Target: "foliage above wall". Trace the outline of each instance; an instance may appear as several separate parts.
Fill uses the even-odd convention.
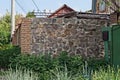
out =
[[[34,18],[35,17],[34,12],[28,12],[26,16],[28,18]]]

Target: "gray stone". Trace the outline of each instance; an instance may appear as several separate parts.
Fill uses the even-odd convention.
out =
[[[66,18],[68,19],[62,18],[57,18],[53,19],[45,18],[35,18],[32,23],[31,28],[32,40],[31,47],[32,53],[50,53],[54,54],[55,53],[59,53],[64,50],[70,53],[71,54],[79,54],[83,56],[94,57],[98,57],[102,55],[104,51],[104,47],[102,39],[102,31],[101,31],[103,26],[106,25],[107,21],[107,20],[92,19],[88,19]]]

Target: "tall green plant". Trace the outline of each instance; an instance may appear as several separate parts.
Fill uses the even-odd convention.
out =
[[[10,60],[16,57],[17,57],[18,54],[20,54],[20,48],[18,47],[9,46],[8,48],[4,50],[0,50],[0,68],[5,69],[9,68],[9,65],[11,61]]]
[[[9,12],[8,11],[5,15],[0,18],[0,49],[4,48],[6,45],[7,44],[11,43],[10,42],[10,38],[11,28],[10,23],[11,25],[11,17],[9,16],[11,16]],[[16,17],[16,22],[19,21],[20,18],[22,18],[22,15],[20,14],[16,14],[15,19]]]
[[[5,45],[3,44],[8,44],[10,41],[10,21],[11,23],[10,18],[10,14],[9,13],[5,13],[7,14],[1,18],[0,21],[0,46]]]

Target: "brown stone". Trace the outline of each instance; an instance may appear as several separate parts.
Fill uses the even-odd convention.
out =
[[[46,19],[41,18],[37,18],[32,20],[31,19],[27,19],[23,20],[21,27],[15,32],[14,37],[13,43],[21,46],[21,50],[24,54],[24,52],[31,53],[39,54],[42,53],[47,53],[49,52],[54,53],[55,50],[57,54],[61,52],[63,50],[67,51],[71,54],[80,54],[84,56],[95,56],[103,54],[104,50],[103,51],[104,47],[102,39],[102,29],[103,25],[106,25],[107,21],[108,20],[90,19],[77,19],[70,18],[66,19],[62,18],[50,19],[44,18]],[[18,38],[19,36],[19,40]]]

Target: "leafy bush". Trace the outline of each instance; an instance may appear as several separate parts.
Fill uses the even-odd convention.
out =
[[[10,18],[10,14],[9,13],[5,13],[7,14],[1,18],[0,21],[0,47],[4,45],[4,44],[8,44],[10,41],[10,21],[11,23]]]
[[[59,67],[60,69],[64,69],[65,65],[67,66],[68,70],[69,71],[73,70],[74,72],[79,71],[77,70],[81,65],[82,67],[83,62],[81,57],[79,56],[70,56],[66,53],[62,52],[64,53],[62,53],[58,56],[57,56],[54,58],[53,58],[49,55],[37,55],[39,56],[33,55],[23,55],[21,54],[16,57],[17,58],[11,59],[11,67],[14,67],[15,69],[16,65],[18,66],[22,66],[20,67],[31,69],[35,71],[41,72],[50,70],[51,69],[55,69],[53,68]],[[75,69],[76,71],[74,71]]]
[[[0,17],[0,48],[4,46],[5,45],[10,43],[10,39],[11,25],[11,16],[9,12],[7,12],[4,16]],[[20,20],[21,17],[22,19],[22,15],[20,14],[16,14],[15,17],[16,21]]]
[[[1,46],[0,47],[0,51],[1,51],[12,48],[13,46],[10,44],[5,44]]]
[[[6,69],[9,68],[10,60],[11,58],[15,58],[19,53],[20,55],[20,48],[18,47],[14,47],[10,46],[12,47],[9,46],[9,47],[3,50],[0,50],[0,68]]]
[[[39,56],[33,55],[25,55],[21,54],[14,58],[11,58],[10,62],[11,62],[10,66],[15,69],[16,66],[20,66],[24,69],[29,69],[39,73],[40,78],[43,78],[40,80],[47,80],[48,76],[50,78],[49,74],[50,75],[52,74],[48,73],[52,70],[56,69],[57,68],[58,68],[62,71],[64,71],[65,68],[63,67],[67,66],[68,72],[75,74],[76,73],[81,69],[82,69],[82,66],[83,62],[81,57],[79,56],[69,56],[68,53],[64,52],[61,53],[61,54],[55,57],[51,57],[51,55],[37,55]]]
[[[87,60],[88,64],[88,67],[92,69],[93,70],[99,70],[101,66],[101,68],[107,68],[109,64],[110,65],[111,64],[106,61],[104,60],[106,59],[96,59],[94,58],[92,59]]]
[[[84,63],[84,61],[80,55],[74,55],[70,56],[72,55],[68,55],[68,53],[64,51],[63,52],[62,51],[58,57],[59,68],[62,69],[63,66],[63,71],[66,64],[68,71],[72,71],[70,72],[74,74],[82,70],[82,67]]]
[[[68,53],[64,51],[62,52],[58,55],[54,57],[52,57],[52,56],[48,54],[42,55],[30,55],[26,54],[28,55],[22,54],[16,56],[18,57],[12,58],[10,60],[10,66],[14,69],[15,69],[17,65],[17,67],[22,67],[22,69],[28,69],[38,73],[39,77],[40,80],[49,80],[53,74],[52,75],[51,71],[55,71],[56,69],[56,67],[60,71],[64,72],[65,68],[66,65],[67,69],[68,75],[75,75],[79,73],[79,74],[84,75],[89,75],[91,72],[91,70],[97,70],[101,67],[106,67],[107,69],[107,64],[104,60],[98,59],[92,59],[86,60],[82,59],[82,57],[78,55],[68,55]],[[83,79],[81,78],[85,76],[81,76],[80,76],[79,79]],[[87,63],[87,65],[85,65],[85,60]],[[83,71],[83,68],[87,70],[85,71]],[[88,71],[89,73],[89,74],[87,73]]]

